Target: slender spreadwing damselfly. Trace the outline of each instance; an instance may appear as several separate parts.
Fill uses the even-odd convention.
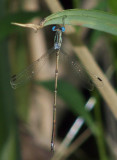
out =
[[[52,129],[51,146],[51,150],[54,151],[55,146],[54,141],[55,137],[56,119],[56,114],[57,96],[57,88],[58,74],[59,58],[62,57],[62,59],[68,62],[75,72],[79,79],[80,79],[86,83],[88,85],[86,85],[89,90],[93,90],[94,86],[94,84],[91,80],[86,73],[87,71],[82,67],[81,66],[78,62],[73,60],[61,49],[62,41],[62,35],[65,30],[64,24],[64,22],[62,27],[53,26],[52,29],[52,31],[55,31],[54,43],[54,47],[51,49],[45,54],[35,61],[28,67],[22,72],[17,75],[13,75],[11,78],[10,85],[11,83],[12,88],[16,89],[17,88],[21,85],[23,84],[34,77],[41,69],[45,64],[47,59],[52,57],[51,56],[51,55],[55,55],[56,66],[55,71],[55,83],[54,96],[53,113],[53,122]],[[92,74],[90,74],[93,80],[97,85],[98,86],[102,86],[103,84],[103,83],[102,79],[94,74],[90,73]]]

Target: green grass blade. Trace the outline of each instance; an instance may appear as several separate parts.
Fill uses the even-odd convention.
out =
[[[46,16],[46,21],[44,25],[45,26],[52,24],[61,24],[63,23],[62,20],[63,17],[66,16],[65,20],[65,24],[72,25],[76,25],[86,27],[97,30],[102,31],[116,35],[117,35],[117,15],[109,14],[111,13],[95,10],[85,10],[75,9],[72,9],[68,10],[64,10],[60,12],[55,13],[47,17]]]

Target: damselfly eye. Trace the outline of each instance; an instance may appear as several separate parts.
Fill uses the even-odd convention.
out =
[[[52,31],[55,31],[56,26],[53,26],[52,29]]]
[[[63,33],[64,31],[65,33],[65,27],[61,27]]]

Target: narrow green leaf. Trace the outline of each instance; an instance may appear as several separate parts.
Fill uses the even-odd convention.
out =
[[[76,25],[86,27],[97,30],[102,31],[116,35],[117,35],[117,15],[114,15],[109,13],[96,10],[85,10],[75,9],[72,9],[68,10],[64,10],[60,12],[55,13],[47,17],[46,16],[46,21],[44,25],[45,26],[52,24],[63,24],[63,20],[61,19],[66,16],[64,23],[70,25]]]
[[[80,92],[78,92],[76,88],[72,85],[69,83],[65,81],[59,80],[58,83],[58,96],[63,99],[70,109],[73,112],[77,115],[79,115],[83,117],[86,121],[86,122],[91,129],[94,134],[98,133],[97,132],[97,129],[91,116],[90,113],[87,112],[84,107],[85,106],[85,102],[84,98]],[[47,81],[43,82],[36,82],[36,84],[42,85],[46,88],[53,92],[54,90],[54,81]]]

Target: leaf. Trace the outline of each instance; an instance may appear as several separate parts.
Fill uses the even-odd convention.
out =
[[[17,31],[18,31],[17,27],[11,24],[11,22],[21,22],[25,23],[32,19],[32,18],[41,16],[42,17],[46,15],[47,14],[45,14],[42,12],[20,12],[11,14],[5,16],[0,19],[0,41],[11,33]]]
[[[84,98],[80,92],[79,93],[75,87],[74,87],[69,83],[65,81],[61,80],[59,80],[58,83],[58,96],[63,99],[70,109],[71,110],[78,116],[79,115],[83,117],[86,121],[86,122],[91,129],[94,134],[98,133],[97,132],[97,129],[93,120],[90,114],[90,113],[87,112],[84,107],[85,106],[85,102]],[[54,90],[54,81],[46,81],[42,82],[37,82],[35,83],[43,86],[53,92]],[[62,86],[62,87],[59,86],[63,85]]]
[[[64,21],[65,24],[72,25],[76,25],[86,27],[97,30],[102,31],[116,35],[117,35],[117,16],[106,12],[95,10],[86,10],[74,9],[70,9],[68,10],[64,10],[60,12],[55,13],[47,17],[46,18],[46,23],[45,21],[44,26],[50,25],[53,24],[63,24],[63,17],[67,16],[66,17]]]

